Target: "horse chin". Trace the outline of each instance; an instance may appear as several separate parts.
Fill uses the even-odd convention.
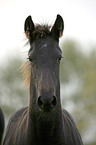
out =
[[[54,122],[54,118],[56,115],[55,109],[48,111],[50,110],[44,111],[46,110],[41,110],[40,108],[38,115],[38,120],[40,120],[48,122],[53,120]]]

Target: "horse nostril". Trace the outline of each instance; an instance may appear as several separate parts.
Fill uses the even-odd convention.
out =
[[[44,106],[44,104],[43,100],[41,96],[39,96],[38,101],[38,105],[42,110]]]
[[[54,95],[51,101],[51,107],[52,109],[56,106],[57,102],[56,97]]]
[[[37,103],[40,109],[41,109],[45,112],[50,112],[54,107],[55,109],[55,107],[57,103],[56,97],[55,96],[51,96],[53,97],[49,99],[45,99],[41,96],[39,96],[38,99]]]

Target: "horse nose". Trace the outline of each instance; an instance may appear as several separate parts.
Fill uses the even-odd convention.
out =
[[[43,98],[45,97],[39,96],[38,98],[38,102],[37,102],[40,109],[41,109],[45,112],[49,112],[55,108],[57,103],[57,101],[56,96],[52,96],[51,98],[47,99]]]

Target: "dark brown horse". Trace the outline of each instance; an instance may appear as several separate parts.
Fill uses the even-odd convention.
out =
[[[55,22],[52,28],[46,25],[34,25],[33,20],[32,22],[31,16],[28,16],[25,22],[24,28],[25,32],[30,44],[30,49],[28,53],[28,61],[26,65],[25,63],[23,70],[26,70],[25,74],[26,78],[29,83],[30,96],[29,99],[29,106],[20,110],[13,115],[9,122],[3,145],[83,145],[82,140],[79,133],[77,129],[74,121],[70,114],[65,110],[62,109],[60,95],[59,69],[60,61],[62,57],[62,52],[59,46],[59,39],[62,35],[64,27],[64,23],[62,17],[58,14]]]
[[[4,130],[4,126],[5,124],[3,112],[2,111],[0,107],[0,145],[1,145],[2,138]]]

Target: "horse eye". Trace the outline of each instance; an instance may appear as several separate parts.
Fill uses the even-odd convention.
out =
[[[63,58],[61,55],[56,59],[59,61]]]
[[[32,62],[32,60],[29,56],[27,59]]]

